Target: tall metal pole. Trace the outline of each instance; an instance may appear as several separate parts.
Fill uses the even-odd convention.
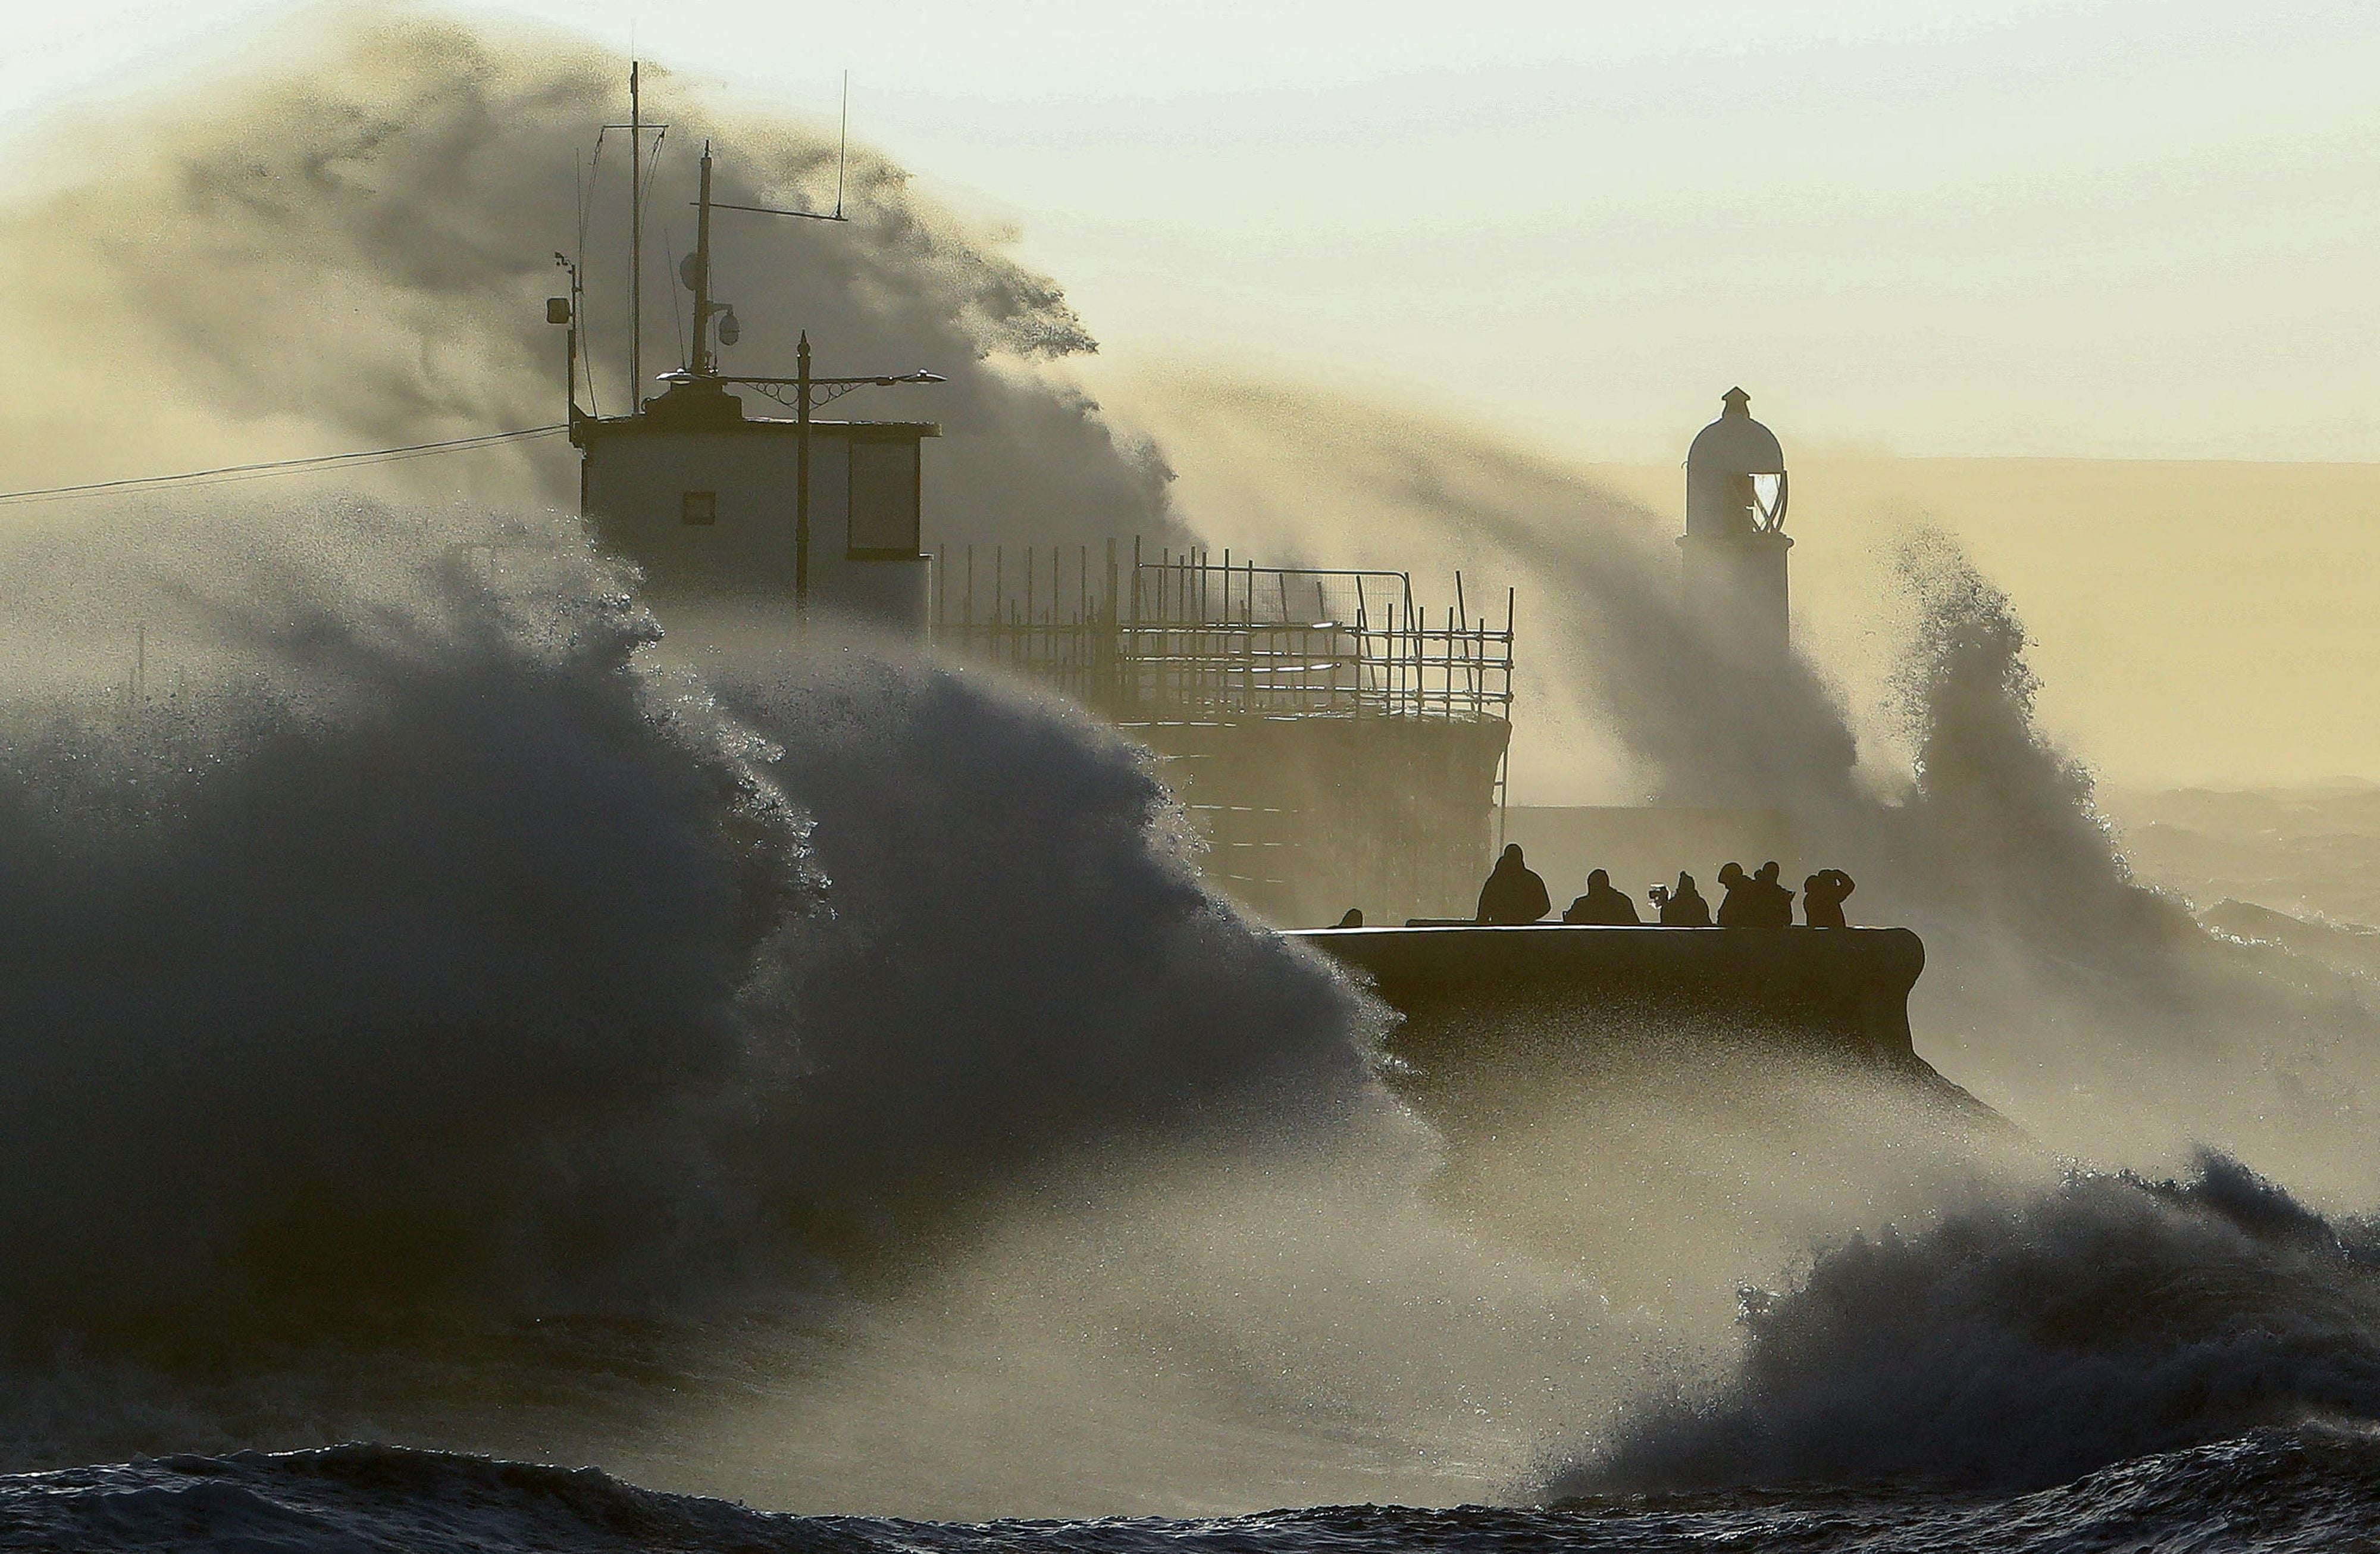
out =
[[[632,60],[630,84],[631,106],[631,338],[629,344],[630,398],[629,414],[640,414],[642,400],[641,350],[641,202],[642,164],[639,65]]]
[[[711,205],[712,159],[707,142],[700,162],[698,230],[696,254],[694,260],[696,303],[694,313],[695,329],[691,371],[697,378],[711,375],[714,368],[710,344],[711,305],[710,300],[710,224]]]
[[[806,617],[809,577],[811,453],[811,348],[804,329],[797,344],[796,443],[797,456],[795,520],[795,599],[797,615]]]
[[[571,361],[571,381],[569,394],[569,407],[576,415],[576,394],[580,324],[583,314],[583,279],[579,262],[574,260],[570,267],[570,288],[571,319],[568,334],[568,346]],[[589,373],[590,409],[595,399],[591,364]]]
[[[568,299],[569,313],[565,340],[565,383],[566,420],[575,422],[577,417],[576,392],[577,349],[578,283],[577,268],[574,264],[570,272]]]
[[[554,256],[558,265],[565,269],[568,282],[567,296],[563,300],[567,315],[560,322],[566,324],[565,345],[565,403],[573,437],[577,435],[576,426],[579,414],[576,400],[577,370],[578,349],[578,324],[581,289],[578,265],[558,251]],[[553,322],[551,299],[548,304],[548,322]]]
[[[834,216],[838,221],[844,218],[844,173],[848,142],[849,74],[847,68],[844,73],[841,130],[838,153],[836,200]]]

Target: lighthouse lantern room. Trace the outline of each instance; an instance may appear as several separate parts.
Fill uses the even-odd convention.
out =
[[[1685,605],[1712,640],[1748,664],[1775,661],[1789,652],[1791,638],[1787,554],[1794,542],[1783,532],[1788,494],[1785,460],[1776,434],[1749,414],[1749,395],[1738,386],[1723,396],[1723,413],[1694,438],[1687,457],[1685,532],[1681,538]]]

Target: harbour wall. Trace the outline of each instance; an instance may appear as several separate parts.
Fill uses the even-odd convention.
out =
[[[1530,1062],[1558,1056],[1560,1048],[1677,1034],[1782,1041],[1832,1060],[1932,1074],[1913,1050],[1906,1000],[1925,963],[1923,941],[1907,928],[1750,929],[1467,924],[1313,930],[1290,935],[1356,973],[1405,1019],[1390,1041],[1392,1054],[1424,1079],[1529,1053]]]

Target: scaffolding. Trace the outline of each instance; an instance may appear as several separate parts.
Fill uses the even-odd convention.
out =
[[[1407,572],[1267,567],[1195,548],[1180,554],[1108,540],[1102,547],[965,547],[936,557],[935,639],[944,650],[1043,683],[1100,714],[1151,749],[1208,844],[1207,873],[1251,904],[1282,921],[1312,921],[1357,904],[1380,920],[1466,910],[1500,829],[1512,686],[1513,593],[1507,589],[1501,623],[1471,613],[1461,573],[1442,615],[1416,603]]]

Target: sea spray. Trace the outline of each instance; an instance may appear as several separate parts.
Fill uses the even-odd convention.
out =
[[[1912,926],[1928,944],[1927,969],[1911,1001],[1918,1051],[2060,1153],[2170,1170],[2201,1141],[2242,1151],[2326,1203],[2363,1207],[2373,1180],[2362,1152],[2380,1100],[2380,1019],[2367,985],[2240,955],[2197,928],[2182,907],[2133,881],[2094,804],[2089,773],[2038,726],[2027,634],[2015,605],[1940,530],[1916,524],[1888,557],[1871,639],[1893,666],[1874,705],[1853,704],[1833,663],[1803,641],[1765,678],[1731,674],[1682,604],[1674,545],[1679,521],[1605,487],[1592,472],[1445,418],[1291,385],[1188,372],[1144,376],[1123,404],[1169,447],[1185,513],[1220,542],[1356,562],[1512,577],[1524,626],[1512,761],[1518,784],[1556,783],[1611,801],[1743,804],[1780,816],[1795,838],[1791,872],[1841,866],[1858,880],[1852,919]],[[1718,858],[1679,860],[1706,882]],[[1807,532],[1796,565],[1821,564]]]
[[[46,602],[11,616],[11,658],[91,632],[103,604],[121,639],[140,621],[159,676],[128,708],[104,686],[7,698],[8,813],[0,824],[19,1037],[7,1046],[5,1303],[9,1322],[166,1339],[213,1329],[250,1303],[444,1301],[508,1310],[722,1273],[767,1210],[735,1169],[731,1096],[771,1012],[744,1006],[752,959],[804,909],[799,819],[720,721],[635,667],[652,629],[614,578],[555,525],[559,585],[509,595],[489,591],[455,546],[470,528],[372,505],[220,503],[115,515],[106,528],[19,537],[0,567]]]
[[[2227,1156],[2204,1155],[2192,1179],[2162,1181],[2080,1170],[2040,1197],[1955,1212],[1921,1234],[1861,1236],[1822,1254],[1795,1289],[1746,1294],[1747,1352],[1740,1368],[1716,1393],[1646,1411],[1609,1448],[1550,1480],[1550,1496],[1759,1484],[1909,1482],[2010,1490],[2057,1484],[2105,1464],[2317,1418],[2380,1422],[2380,1244],[2366,1223],[2327,1221]]]
[[[1900,1184],[1958,1174],[1923,1131],[1830,1185],[1829,1133],[1876,1133],[1887,1113],[1814,1083],[1778,1126],[1811,1180],[1779,1181],[1763,1148],[1633,1158],[1609,1144],[1620,1130],[1682,1147],[1780,1084],[1754,1068],[1700,1096],[1547,1083],[1565,1159],[1449,1180],[1370,1077],[1377,1010],[1197,886],[1172,804],[1142,756],[1074,711],[831,633],[692,672],[568,520],[508,520],[505,560],[484,557],[485,515],[364,503],[260,505],[242,493],[0,545],[0,576],[50,581],[6,642],[11,663],[76,645],[9,706],[10,758],[43,802],[14,815],[22,1006],[55,1011],[47,1039],[18,1049],[23,1174],[9,1438],[21,1464],[198,1443],[310,1445],[364,1429],[409,1440],[596,1457],[659,1483],[984,1511],[1311,1497],[1325,1484],[1379,1499],[1505,1493],[1542,1443],[1621,1403],[1655,1336],[1699,1350],[1701,1292],[1770,1275],[1814,1223],[1923,1222]],[[984,1441],[982,1405],[1001,1419],[1050,1409],[1084,1426]],[[149,686],[128,706],[122,621],[146,622]],[[1673,1247],[1641,1228],[1698,1223],[1710,1242]]]
[[[1190,828],[1146,753],[1079,711],[953,668],[917,663],[895,646],[813,636],[810,653],[716,672],[722,696],[747,725],[778,741],[771,771],[815,815],[814,854],[832,880],[832,922],[811,929],[799,977],[809,1043],[838,1058],[806,1077],[807,1128],[858,1177],[908,1178],[939,1193],[1062,1137],[1083,1145],[1169,1137],[1212,1116],[1227,1133],[1249,1127],[1256,1107],[1275,1142],[1335,1141],[1386,1102],[1367,1066],[1388,1016],[1308,952],[1256,927],[1197,880]]]
[[[46,370],[0,390],[12,435],[0,454],[0,486],[16,489],[474,435],[563,422],[562,333],[545,324],[544,298],[565,288],[557,250],[583,263],[587,284],[578,409],[616,417],[659,385],[628,384],[625,137],[598,130],[625,116],[627,62],[570,36],[412,14],[380,19],[327,10],[263,28],[238,68],[59,135],[48,181],[0,208],[0,342]],[[1001,235],[980,229],[918,192],[906,171],[859,138],[843,167],[832,123],[755,107],[647,62],[644,108],[670,128],[648,153],[644,362],[649,374],[683,364],[685,303],[673,261],[691,248],[693,159],[709,141],[722,202],[826,210],[843,180],[844,223],[740,221],[714,235],[717,286],[750,323],[725,372],[791,374],[796,334],[808,331],[821,374],[929,369],[948,380],[887,411],[882,390],[842,409],[919,416],[944,425],[927,456],[936,543],[1092,541],[1119,532],[1179,545],[1160,457],[1115,432],[1080,388],[1043,366],[1097,348],[1054,282],[1017,263]],[[380,489],[524,505],[573,501],[576,475],[558,441],[386,466]]]
[[[1894,664],[1884,705],[1854,706],[1836,665],[1803,642],[1751,674],[1684,605],[1675,541],[1680,521],[1604,486],[1590,472],[1454,422],[1298,385],[1184,374],[1143,378],[1126,406],[1166,438],[1184,471],[1185,509],[1199,525],[1256,547],[1512,579],[1520,593],[1525,694],[1516,700],[1516,759],[1545,763],[1548,747],[1569,758],[1566,787],[1594,773],[1603,799],[1671,806],[1718,805],[1781,813],[1815,864],[1840,862],[1862,881],[1856,916],[1881,923],[1915,912],[1990,917],[2006,931],[2129,939],[2135,916],[2155,911],[2131,884],[2091,803],[2090,775],[2037,728],[2025,630],[2012,604],[1937,527],[1917,526],[1885,558],[1895,593],[1879,602],[1880,642]],[[1682,860],[1707,877],[1718,860]],[[1803,550],[1799,566],[1828,564]]]
[[[916,1406],[888,1421],[929,1481],[955,1479],[1070,1408],[1150,1477],[1123,1484],[1139,1508],[1200,1492],[1225,1505],[1361,1485],[1366,1497],[1512,1493],[1511,1459],[1609,1403],[1634,1320],[1697,1349],[1709,1336],[1677,1314],[1791,1254],[1728,1233],[1672,1261],[1673,1230],[1718,1200],[1730,1224],[1922,1222],[1897,1199],[1791,1179],[1815,1129],[1875,1124],[1822,1088],[1791,1109],[1777,1145],[1633,1176],[1597,1141],[1598,1100],[1673,1143],[1730,1125],[1726,1107],[1555,1095],[1586,1141],[1517,1213],[1441,1212],[1365,1060],[1378,1012],[1196,887],[1162,791],[1129,748],[1075,716],[897,655],[689,677],[658,663],[628,580],[585,557],[568,523],[309,499],[58,519],[5,547],[13,597],[43,602],[6,635],[11,977],[33,1034],[13,1047],[8,1315],[18,1341],[4,1426],[14,1462],[331,1439],[358,1429],[697,1473],[719,1397],[771,1391],[826,1445],[788,1464],[783,1417],[764,1417],[751,1477],[816,1500],[851,1438],[853,1398]],[[55,370],[13,406],[16,484],[128,473],[124,424],[140,418],[140,459],[196,465],[547,421],[556,344],[537,322],[553,247],[577,248],[569,151],[613,105],[616,61],[405,21],[333,37],[328,57],[245,82],[237,117],[167,102],[16,217],[0,330]],[[1088,347],[1060,296],[863,156],[861,240],[734,279],[746,315],[808,318],[865,362],[936,368],[950,537],[1172,535],[1161,462],[1026,362]],[[1779,784],[1833,846],[1870,846],[1914,776],[1853,766],[1844,711],[1820,667],[1795,665],[1790,698],[1668,700],[1702,661],[1662,602],[1666,535],[1648,515],[1484,438],[1451,461],[1441,432],[1389,425],[1342,467],[1387,483],[1428,535],[1536,555],[1584,509],[1634,551],[1545,555],[1591,609],[1541,618],[1583,651],[1541,659],[1650,792],[1739,799]],[[2195,982],[2121,1034],[2089,1017],[2156,987],[2085,933],[2055,937],[2105,996],[2053,1008],[2061,1043],[2170,1057],[2162,1117],[2238,1119],[2215,1092],[2242,1071],[2204,1039],[2221,1022],[2312,1069],[2327,1051],[2251,997],[2213,1009]],[[827,161],[822,133],[721,119],[746,139],[727,187],[757,203],[816,197]],[[558,1501],[553,1479],[369,1450],[322,1458],[435,1505],[455,1478]],[[1123,1490],[1031,1450],[970,1486],[988,1511]],[[199,1463],[122,1481],[142,1504],[201,1505],[273,1492]],[[1966,884],[1866,872],[1866,911],[1910,906],[1955,929]],[[563,490],[559,459],[467,477],[509,496]],[[2369,1131],[2350,1096],[2313,1136],[2313,1155]],[[2009,1091],[2039,1111],[2033,1047],[2010,1039]],[[992,1448],[955,1394],[990,1377]],[[987,1316],[954,1352],[932,1344],[951,1312]],[[1604,1261],[1625,1258],[1633,1302],[1614,1317]],[[2029,718],[1984,709],[2028,762]],[[599,196],[586,251],[622,246]],[[632,1499],[575,1479],[598,1519]],[[1137,1366],[1115,1364],[1116,1333],[1149,1335]],[[1342,560],[1342,534],[1306,531],[1315,561]],[[605,408],[626,397],[597,331]],[[467,483],[444,464],[412,467],[417,487]],[[1612,1236],[1577,1232],[1585,1193]]]
[[[702,1292],[799,1282],[808,1258],[857,1246],[882,1253],[963,1208],[970,1182],[1054,1151],[1198,1126],[1257,1140],[1337,1130],[1373,1095],[1360,1001],[1342,981],[1205,893],[1163,827],[1167,801],[1136,752],[1069,715],[933,670],[880,663],[813,687],[762,728],[723,713],[701,682],[652,658],[653,625],[565,520],[514,533],[538,575],[519,587],[477,568],[466,514],[224,499],[0,546],[0,576],[44,579],[50,604],[12,617],[8,658],[90,631],[97,609],[139,622],[167,691],[128,706],[95,655],[86,682],[0,700],[10,785],[0,822],[9,1000],[20,1022],[6,1054],[4,1315],[22,1331],[212,1332],[241,1311],[381,1309],[672,1310]]]
[[[1994,919],[1997,931],[2037,942],[2081,939],[2116,952],[2128,945],[2185,942],[2197,936],[2180,906],[2135,885],[2095,804],[2091,772],[2043,735],[2034,717],[2039,681],[2027,661],[2028,634],[2009,596],[1982,574],[1946,532],[1923,524],[1905,531],[1893,546],[1890,564],[1904,591],[1905,640],[1895,675],[1895,700],[1913,752],[1912,788],[1897,829],[1904,849],[1898,865],[1942,898]]]

